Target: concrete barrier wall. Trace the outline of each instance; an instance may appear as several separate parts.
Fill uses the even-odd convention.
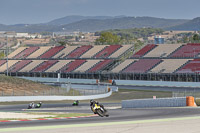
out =
[[[199,89],[200,83],[200,82],[178,82],[170,81],[172,82],[168,81],[150,81],[134,80],[115,80],[116,84],[119,85],[126,85],[141,86],[160,86],[175,87],[198,87]]]
[[[186,97],[181,97],[183,98],[165,98],[149,99],[141,99],[127,100],[123,100],[122,103],[122,108],[144,108],[159,107],[182,107],[186,106]]]
[[[96,84],[96,79],[78,79],[64,78],[58,78],[60,79],[56,78],[48,78],[34,77],[18,77],[21,78],[34,81],[43,82],[51,82],[49,83],[56,82],[63,82],[68,83],[68,82],[72,83],[76,83],[89,84]]]
[[[21,101],[53,101],[68,100],[84,100],[97,99],[109,97],[111,94],[112,96],[112,91],[109,92],[104,94],[95,95],[81,96],[6,96],[0,97],[0,102],[6,102]]]
[[[116,84],[119,85],[125,85],[142,86],[159,86],[176,87],[188,87],[199,88],[200,84],[200,82],[178,82],[170,81],[172,82],[168,81],[150,81],[134,80],[115,80]],[[59,82],[63,82],[67,83],[66,82],[74,83],[91,84],[96,84],[96,79],[71,79],[65,78],[61,78],[60,77]],[[32,77],[19,77],[22,78],[34,81],[45,82],[58,82],[58,79],[56,78],[48,78]]]

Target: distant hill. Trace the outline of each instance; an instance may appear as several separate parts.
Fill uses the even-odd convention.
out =
[[[168,30],[182,30],[195,31],[199,31],[200,29],[200,17],[196,17],[198,18],[195,18],[185,23],[179,25],[166,28]]]
[[[68,24],[76,22],[83,20],[90,19],[96,19],[98,20],[111,19],[116,17],[106,16],[85,16],[75,15],[71,15],[73,16],[68,16],[61,18],[53,20],[47,23],[44,24],[53,25],[61,25]],[[119,17],[121,16],[116,16]]]
[[[106,16],[92,16],[94,17],[88,16],[67,16],[62,18],[53,20],[47,23],[33,24],[24,24],[8,25],[4,25],[0,24],[0,31],[6,31],[27,32],[31,32],[29,33],[48,31],[48,32],[65,31],[73,31],[92,32],[105,30],[116,29],[120,29],[139,28],[147,27],[156,28],[161,28],[165,29],[179,25],[181,25],[188,22],[190,20],[180,19],[166,19],[162,18],[146,17],[136,17],[118,16],[114,17]]]
[[[111,29],[119,29],[138,28],[148,27],[155,28],[165,28],[177,25],[182,24],[188,21],[189,20],[177,19],[168,19],[149,17],[122,17],[122,18],[104,19],[105,20],[89,19],[83,20],[69,24],[60,26],[59,30],[60,29],[64,28],[67,31],[72,31],[76,30],[83,31],[90,31],[90,32],[106,30]]]

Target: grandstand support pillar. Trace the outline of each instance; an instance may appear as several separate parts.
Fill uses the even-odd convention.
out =
[[[186,72],[186,82],[188,82],[188,74]]]
[[[98,72],[98,78],[100,82],[100,72]]]
[[[171,80],[171,74],[169,74],[170,78],[170,82]]]
[[[195,82],[197,82],[197,73],[195,73]]]
[[[157,81],[157,73],[155,73],[155,81]]]
[[[180,81],[180,74],[178,74],[178,81]]]

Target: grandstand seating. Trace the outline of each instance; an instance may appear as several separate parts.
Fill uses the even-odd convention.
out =
[[[155,73],[172,73],[174,72],[183,65],[187,62],[188,62],[189,59],[163,59],[163,62],[162,62],[152,69],[151,70],[150,72]]]
[[[87,62],[82,65],[78,68],[73,71],[75,72],[85,72],[89,69],[101,61],[99,60],[87,60]]]
[[[86,46],[82,46],[78,48],[73,51],[68,55],[67,54],[66,58],[78,58],[79,57],[87,51],[93,47],[90,45],[84,45]]]
[[[73,51],[79,47],[77,46],[68,46],[66,47],[55,55],[55,56],[52,57],[56,59],[59,58],[64,58],[65,57]]]
[[[96,45],[98,46],[93,46],[93,48],[92,48],[85,53],[81,56],[79,57],[82,58],[91,58],[99,52],[104,49],[107,45]]]
[[[112,54],[117,51],[120,47],[123,47],[120,45],[110,45],[108,46],[104,49],[95,55],[94,58],[107,58]]]
[[[64,66],[74,60],[58,60],[60,61],[45,71],[46,72],[59,72],[60,69],[64,67]]]
[[[18,62],[11,67],[13,68],[8,71],[12,72],[17,72],[21,69],[28,64],[32,62],[31,60],[23,60]]]
[[[49,61],[45,61],[32,70],[31,72],[42,72],[46,70],[53,65],[59,61],[55,60],[47,60]]]
[[[70,63],[69,63],[59,70],[59,71],[63,73],[63,72],[66,73],[64,72],[68,73],[66,72],[71,72],[76,69],[84,63],[87,61],[85,60],[80,60],[76,59],[78,60],[73,61]]]
[[[200,59],[195,59],[191,61],[190,61],[176,72],[177,73],[200,73]]]
[[[0,60],[0,66],[1,66],[8,61],[4,60]]]
[[[183,45],[181,44],[161,44],[159,45],[153,49],[145,55],[142,57],[166,57],[176,50],[177,49]]]
[[[109,58],[119,58],[123,53],[124,55],[125,51],[129,50],[134,46],[132,45],[122,45],[122,47],[111,55],[110,54]]]
[[[121,73],[126,75],[128,73],[163,73],[167,74],[172,73],[200,73],[200,44],[163,44],[157,45],[153,44],[149,44],[144,47],[133,55],[130,59],[124,59],[123,63],[119,57],[131,49],[132,49],[133,45],[108,45],[90,46],[92,45],[84,46],[55,46],[33,47],[21,47],[19,48],[9,55],[8,70],[14,74],[16,72],[22,72],[17,74],[29,72],[34,73],[40,72],[49,73],[54,73],[58,72],[65,73],[97,73],[101,72],[105,70],[114,73]],[[0,60],[0,72],[3,73],[7,70],[6,62],[5,58],[2,60]]]
[[[11,70],[13,65],[17,63],[18,62],[20,61],[18,60],[9,60],[8,63],[8,70]],[[0,72],[5,72],[7,68],[7,63],[4,63],[4,64],[0,66]]]
[[[110,71],[114,73],[119,73],[120,72],[129,65],[135,61],[137,60],[135,59],[136,60],[132,59],[128,59],[126,60],[120,64],[115,67],[115,68]]]
[[[27,48],[28,47],[20,47],[8,55],[8,58],[12,58]]]
[[[92,73],[101,71],[109,64],[113,62],[113,60],[104,60],[100,62],[93,67],[86,72]]]
[[[147,45],[134,54],[132,57],[135,58],[143,57],[145,54],[149,52],[157,46],[158,45],[153,44],[149,44]]]
[[[29,64],[25,66],[25,67],[18,71],[19,72],[29,72],[33,69],[39,65],[43,62],[45,61],[43,60],[31,60],[33,61]]]
[[[149,70],[151,69],[159,63],[162,61],[159,59],[142,59],[138,60],[138,61],[131,64],[121,72],[125,73],[145,73]]]
[[[25,58],[40,48],[38,47],[31,47],[27,48],[12,58],[18,59],[22,59]]]
[[[179,58],[189,58],[187,57],[192,58],[193,58],[197,56],[200,52],[200,44],[188,44],[183,46],[172,54],[171,53],[170,57]]]
[[[36,51],[31,54],[27,57],[28,59],[35,58],[36,59],[47,51],[53,47],[51,46],[47,46],[45,47],[41,47]]]
[[[39,58],[43,59],[47,59],[50,58],[60,51],[66,47],[63,46],[55,46],[57,47],[53,47],[39,57]]]

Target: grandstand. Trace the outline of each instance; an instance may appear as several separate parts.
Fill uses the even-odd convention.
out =
[[[31,47],[27,48],[22,51],[13,57],[15,59],[24,59],[25,58],[40,48],[38,47]]]
[[[59,52],[54,56],[52,57],[56,59],[57,58],[63,58],[67,56],[67,55],[79,47],[77,46],[68,46],[66,47],[62,50]]]
[[[26,47],[21,47],[15,50],[15,51],[8,55],[8,58],[12,58],[19,54],[20,53],[24,50],[28,48]]]
[[[75,72],[85,72],[100,62],[100,60],[87,60],[87,62],[82,65],[78,68],[73,71]]]
[[[8,61],[4,60],[0,60],[0,66],[1,66]]]
[[[105,60],[101,61],[98,63],[93,67],[88,70],[89,73],[93,73],[102,71],[103,67],[104,68],[113,62],[113,60]]]
[[[47,51],[53,47],[50,46],[46,46],[48,47],[41,47],[36,51],[31,54],[26,58],[30,59],[35,59],[42,55],[43,54]],[[18,47],[17,51],[19,49]],[[15,53],[15,52],[16,51],[12,52]],[[11,54],[12,54],[12,53],[11,52]]]
[[[95,46],[91,45],[73,46],[53,46],[31,47],[20,47],[13,52],[8,56],[8,70],[10,75],[15,76],[38,76],[53,77],[57,76],[57,73],[61,73],[61,77],[84,78],[92,78],[111,79],[113,78],[118,79],[145,80],[153,80],[184,81],[200,81],[200,75],[199,77],[200,69],[200,44],[188,44],[161,44],[157,45],[153,44],[149,44],[145,46],[138,51],[133,53],[133,45],[99,45]],[[6,73],[7,66],[6,59],[2,59],[4,60],[0,60],[0,73]]]
[[[137,52],[131,57],[136,58],[142,57],[156,47],[158,45],[153,44],[149,44],[147,45]]]
[[[181,44],[163,44],[161,45],[157,45],[157,47],[156,47],[149,52],[145,55],[142,57],[167,57],[168,56],[177,49],[181,47],[183,45]]]
[[[55,46],[57,47],[53,47],[40,56],[39,58],[44,59],[48,59],[55,55],[56,54],[61,50],[64,49],[64,46]]]
[[[43,62],[45,61],[43,60],[32,60],[32,62],[31,63],[27,65],[23,68],[20,70],[17,71],[20,72],[26,72],[24,73],[28,72],[27,73],[34,69],[35,67],[39,65]],[[9,65],[10,61],[10,59],[8,63]],[[0,72],[2,72],[1,70]]]
[[[71,72],[76,69],[82,65],[87,61],[85,60],[77,60],[79,59],[75,60],[69,63],[62,68],[61,67],[60,72],[64,73],[68,73]]]
[[[189,62],[177,71],[176,73],[198,73],[199,75],[200,71],[200,59],[196,59],[189,61]]]
[[[188,59],[163,59],[163,62],[162,62],[158,65],[152,69],[151,70],[150,72],[155,73],[172,73],[174,72],[179,68],[185,64],[190,60]]]
[[[60,61],[45,71],[46,72],[50,73],[54,73],[59,72],[59,70],[72,61],[74,60],[60,60]]]
[[[16,63],[20,61],[21,60],[10,60],[8,63],[8,67],[10,72],[13,68],[12,66],[16,64]],[[7,70],[7,63],[4,63],[4,64],[0,66],[0,72],[4,72],[3,73]]]
[[[49,61],[45,61],[37,66],[37,67],[30,71],[33,72],[43,72],[49,68],[53,65],[57,63],[59,61],[55,60],[47,60]]]
[[[118,65],[116,66],[118,67],[116,67],[110,71],[113,73],[118,73],[122,71],[124,69],[129,65],[133,63],[134,61],[138,61],[133,59],[132,59],[128,59],[126,60]]]
[[[78,58],[90,49],[93,47],[89,45],[85,45],[87,46],[82,46],[78,48],[73,51],[68,55],[67,54],[66,58]]]
[[[108,57],[122,47],[121,45],[109,45],[111,46],[107,46],[101,51],[94,56],[94,58],[107,58]]]
[[[137,61],[135,61],[131,64],[126,67],[128,68],[126,68],[121,72],[124,73],[145,73],[157,65],[161,62],[163,61],[159,59],[141,59]]]
[[[81,58],[91,58],[95,55],[100,51],[102,51],[102,49],[103,49],[108,45],[100,45],[96,46],[92,48],[80,57]]]
[[[27,65],[33,61],[29,60],[23,60],[19,62],[18,62],[12,66],[12,69],[10,69],[10,72],[16,72],[20,70]]]
[[[198,54],[199,56],[200,50],[200,44],[188,44],[181,47],[181,48],[176,51],[171,55],[170,56],[170,57],[179,58],[195,58]]]

